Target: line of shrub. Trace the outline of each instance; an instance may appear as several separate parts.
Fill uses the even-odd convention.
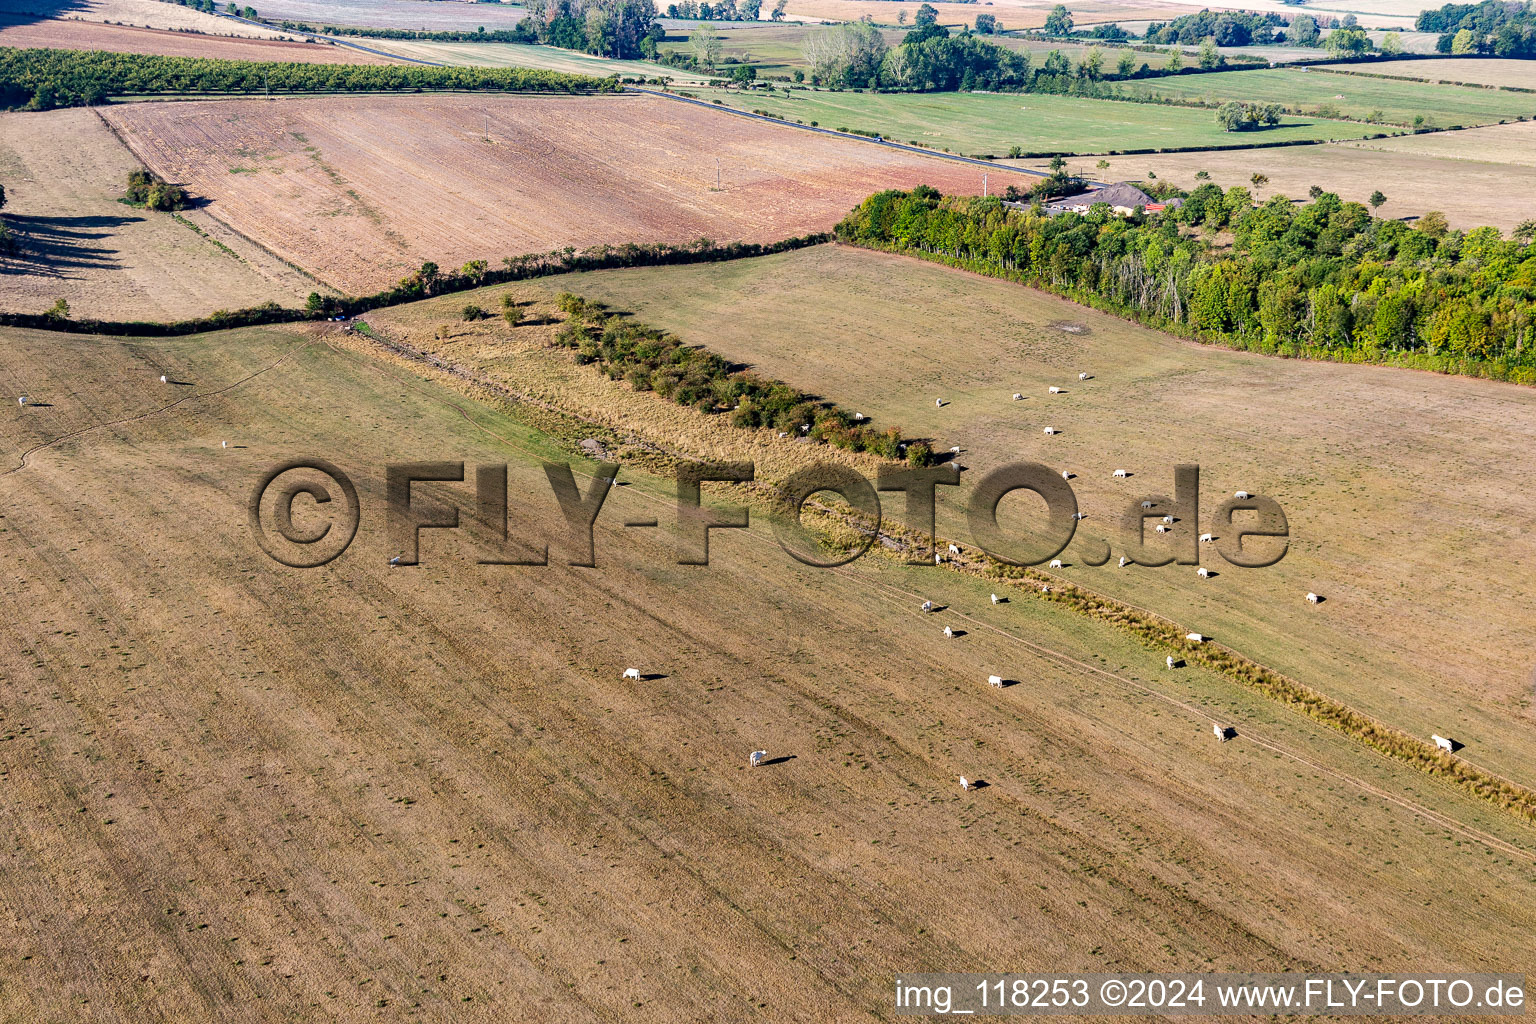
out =
[[[715,243],[703,238],[681,246],[661,243],[594,247],[584,250],[568,249],[504,258],[500,269],[492,269],[483,261],[472,261],[456,272],[442,272],[430,262],[392,288],[364,297],[332,297],[311,293],[307,309],[289,309],[272,302],[235,311],[219,310],[207,316],[174,322],[82,320],[64,320],[51,315],[0,312],[0,325],[75,333],[114,336],[180,336],[234,328],[327,319],[336,316],[354,316],[372,310],[501,283],[590,270],[726,261],[773,254],[830,242],[831,234],[812,234],[770,243]]]
[[[833,403],[820,400],[781,381],[762,378],[705,349],[610,310],[604,305],[565,291],[556,300],[567,319],[554,336],[558,345],[575,350],[577,363],[593,364],[611,379],[626,381],[635,391],[653,391],[664,398],[706,414],[728,413],[731,426],[743,429],[773,429],[796,438],[803,436],[846,450],[864,452],[889,460],[903,460],[916,467],[933,463],[932,447],[924,441],[905,442],[899,429],[893,427],[882,431],[857,421]]]

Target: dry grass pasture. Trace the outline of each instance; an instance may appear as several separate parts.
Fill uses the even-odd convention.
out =
[[[473,31],[482,25],[489,31],[514,28],[526,13],[520,5],[497,3],[446,2],[442,0],[274,0],[257,9],[265,19],[299,22],[316,26],[371,27],[426,31]]]
[[[1373,75],[1381,75],[1444,83],[1465,83],[1495,87],[1511,87],[1525,89],[1536,89],[1536,66],[1527,60],[1443,57],[1418,60],[1373,64],[1363,68],[1352,65],[1321,65],[1319,69],[1336,69],[1342,71],[1366,71]]]
[[[317,286],[269,254],[193,209],[181,215],[220,244],[162,213],[135,209],[120,203],[128,173],[141,165],[91,109],[0,113],[0,177],[7,190],[6,220],[23,245],[21,256],[0,261],[0,310],[39,314],[63,297],[75,316],[117,320],[170,320],[254,305],[271,300],[292,306]]]
[[[1526,122],[1397,138],[1256,150],[1214,151],[1108,157],[1109,169],[1099,170],[1097,158],[1068,158],[1068,168],[1093,180],[1145,180],[1149,172],[1187,189],[1200,185],[1195,173],[1204,170],[1222,187],[1252,187],[1250,180],[1255,173],[1267,174],[1270,182],[1258,193],[1262,199],[1277,193],[1303,200],[1314,183],[1351,201],[1365,202],[1372,192],[1380,189],[1388,199],[1379,211],[1382,216],[1413,218],[1435,209],[1444,213],[1454,228],[1469,229],[1491,223],[1507,232],[1536,213],[1536,123]],[[1025,165],[1043,170],[1047,161],[1024,161]]]
[[[828,21],[856,21],[868,16],[877,24],[897,25],[899,12],[906,12],[906,24],[912,24],[921,3],[915,0],[790,0],[786,9],[789,16]],[[964,3],[948,3],[940,1],[931,4],[938,12],[938,23],[945,25],[972,25],[978,13],[994,13],[1010,30],[1042,27],[1053,4],[1039,0],[995,0],[989,11],[982,4]],[[1127,2],[1123,0],[1085,0],[1072,6],[1075,20],[1082,25],[1114,20],[1123,21],[1167,20],[1185,12],[1175,4],[1156,0],[1149,2]]]
[[[0,331],[0,376],[51,404],[3,413],[0,626],[0,853],[7,882],[0,894],[0,1016],[21,1021],[888,1020],[891,977],[907,969],[1388,969],[1409,963],[1526,971],[1535,910],[1529,829],[1197,671],[1165,673],[1148,650],[1024,593],[993,607],[980,580],[868,558],[838,573],[801,568],[776,548],[764,526],[715,534],[710,568],[675,566],[669,484],[630,467],[597,524],[598,569],[567,568],[557,540],[549,567],[480,566],[476,534],[424,532],[421,567],[390,569],[382,525],[384,464],[424,458],[507,465],[518,531],[559,538],[540,463],[603,425],[573,425],[527,404],[482,401],[338,333],[273,329],[152,342]],[[364,523],[351,549],[325,569],[284,569],[259,552],[246,525],[246,496],[276,461],[320,453],[338,462],[360,488]],[[549,328],[477,326],[445,351],[496,350],[509,375],[580,374],[622,401],[625,392],[543,347]],[[416,501],[467,501],[462,485],[424,485]],[[1238,741],[1211,741],[1210,717],[1237,724]],[[618,525],[644,514],[662,519],[660,532]],[[313,528],[323,510],[301,500],[298,525]],[[750,771],[744,754],[760,746],[775,763]],[[447,300],[391,323],[445,316]],[[989,670],[1020,680],[1002,691],[983,684]],[[924,594],[947,607],[932,617],[915,610]],[[991,784],[962,794],[960,772]]]
[[[55,19],[14,23],[0,16],[0,46],[23,48],[56,48],[170,56],[299,63],[351,63],[378,64],[395,63],[389,58],[343,46],[232,36],[219,36],[99,23],[91,21]]]
[[[548,284],[600,299],[774,376],[830,396],[912,436],[932,436],[940,449],[959,444],[973,478],[1011,460],[1028,459],[1073,472],[1087,536],[1107,537],[1121,554],[1119,516],[1142,497],[1171,490],[1175,464],[1200,464],[1205,514],[1238,488],[1272,496],[1287,510],[1293,538],[1288,555],[1272,569],[1234,569],[1207,547],[1201,550],[1215,577],[1199,580],[1193,567],[1091,568],[1069,547],[1064,577],[1166,616],[1417,736],[1451,735],[1468,744],[1464,757],[1518,779],[1530,776],[1536,653],[1531,644],[1533,586],[1524,568],[1536,554],[1536,524],[1522,499],[1527,453],[1536,437],[1536,389],[1373,367],[1279,360],[1194,345],[1019,287],[908,259],[831,245],[792,254],[724,265],[595,273]],[[1315,608],[1302,599],[1310,590],[1327,598]],[[1134,473],[1128,481],[1110,478],[1117,467]],[[940,524],[963,539],[963,523]]]
[[[698,85],[710,81],[713,76],[668,67],[647,61],[614,59],[551,46],[533,44],[378,40],[369,39],[365,43],[373,48],[428,62],[460,66],[525,67],[602,77],[617,75],[624,78],[646,78],[667,77],[680,84]]]
[[[684,242],[698,239],[767,241],[828,229],[869,192],[927,182],[947,191],[981,191],[982,169],[726,115],[693,105],[645,96],[561,98],[451,95],[130,104],[103,112],[151,169],[209,199],[208,213],[346,292],[369,292],[393,283],[428,259],[445,266],[561,247],[626,242]],[[718,156],[722,189],[714,192]]]

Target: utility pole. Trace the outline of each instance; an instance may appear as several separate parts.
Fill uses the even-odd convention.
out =
[[[987,174],[985,172],[983,177],[984,191],[984,199],[988,196]]]
[[[718,155],[715,159],[717,174],[717,181],[715,189],[717,192],[721,190],[721,175]]]

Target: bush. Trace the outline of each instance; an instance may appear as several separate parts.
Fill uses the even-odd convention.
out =
[[[462,314],[462,319],[467,322],[470,322],[488,319],[491,315],[481,307],[475,304],[468,304],[463,307]]]
[[[927,442],[917,441],[908,444],[906,448],[906,459],[909,466],[915,468],[924,468],[934,464],[934,455],[931,447]]]
[[[167,183],[149,170],[132,170],[128,176],[125,197],[128,202],[158,211],[171,212],[185,209],[188,204],[188,195],[181,187]]]

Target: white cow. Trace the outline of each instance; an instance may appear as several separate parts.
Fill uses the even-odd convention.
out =
[[[1239,490],[1234,493],[1234,498],[1239,499],[1247,499],[1251,497],[1250,493],[1245,491]]]
[[[994,593],[991,596],[991,603],[994,605],[999,604],[1000,600],[999,596]]]
[[[865,417],[862,413],[855,413],[853,419],[854,417],[855,422],[860,422],[864,421]]]
[[[944,403],[941,398],[936,398],[935,403],[935,407],[942,407]]]
[[[1050,561],[1049,566],[1051,568],[1063,568],[1063,563],[1061,559],[1054,559]]]
[[[1003,680],[1002,677],[995,675],[989,675],[988,682],[992,687],[1002,688],[1003,684]]]
[[[1047,594],[1051,593],[1049,585],[1043,584],[1041,587],[1041,591],[1043,594]]]
[[[1175,522],[1174,516],[1170,515],[1166,515],[1162,517],[1162,522],[1166,524],[1171,524]]]
[[[1159,534],[1165,534],[1169,532],[1169,526],[1162,524],[1158,524],[1155,528],[1155,532]]]
[[[1321,599],[1317,594],[1309,592],[1306,596],[1306,600],[1314,605],[1319,603]]]
[[[227,449],[228,447],[228,442],[229,441],[225,440],[221,442],[221,447]]]
[[[1449,753],[1454,753],[1455,749],[1454,741],[1436,734],[1431,736],[1438,749],[1443,750]]]
[[[931,600],[925,600],[921,606],[921,611],[925,613],[931,613],[934,607]]]
[[[1228,730],[1219,724],[1213,723],[1213,732],[1220,742],[1226,742],[1228,738]]]
[[[1197,569],[1197,575],[1201,578],[1208,578],[1210,574],[1208,569],[1202,566]]]
[[[1058,394],[1062,393],[1062,389],[1057,386],[1053,386],[1049,387],[1049,394]]]
[[[1072,479],[1075,475],[1071,471],[1063,470],[1061,474],[1064,480],[1068,480]]]
[[[1044,427],[1043,433],[1047,435],[1056,435],[1059,431],[1055,428],[1050,426]]]
[[[1076,520],[1081,520],[1087,518],[1087,514],[1082,512],[1076,512],[1070,517]]]
[[[759,750],[749,753],[749,766],[754,768],[762,764],[767,755],[767,750]]]
[[[1199,540],[1202,543],[1209,543],[1214,541],[1214,536],[1210,533],[1205,533],[1200,535]]]
[[[1195,644],[1203,643],[1204,639],[1203,634],[1193,632],[1186,634],[1186,640]]]
[[[1127,471],[1123,469],[1115,469],[1112,474],[1114,478],[1124,478],[1128,476]]]
[[[630,679],[639,680],[641,675],[637,668],[626,668],[623,673],[623,679]]]
[[[28,402],[28,396],[20,396],[18,399],[18,403],[20,407],[25,407]]]
[[[949,450],[951,454],[958,454],[961,452],[961,448],[958,446],[952,446]]]
[[[168,383],[166,375],[162,374],[160,377],[160,383]]]
[[[1085,372],[1080,372],[1077,378],[1081,381],[1089,379],[1089,375]]]
[[[958,778],[963,791],[969,791],[974,788],[974,784],[965,777],[962,775]]]
[[[1023,400],[1023,397],[1021,393],[1014,393],[1012,396],[1012,400],[1015,401]]]
[[[943,630],[943,635],[947,638],[953,638],[954,634],[953,630],[950,626],[946,625]]]
[[[952,555],[958,555],[961,553],[960,548],[951,542],[948,546],[948,552]]]
[[[1153,507],[1153,503],[1149,500],[1145,500],[1141,502],[1141,509],[1149,509]]]
[[[397,554],[390,559],[388,564],[391,566],[398,566],[401,564],[402,556]]]
[[[1121,569],[1125,567],[1129,564],[1127,558],[1122,555],[1119,559],[1118,565]]]
[[[1175,660],[1171,655],[1166,657],[1166,667],[1170,670],[1174,668]]]
[[[936,552],[934,556],[934,563],[937,565],[942,564],[943,560],[942,555]]]

